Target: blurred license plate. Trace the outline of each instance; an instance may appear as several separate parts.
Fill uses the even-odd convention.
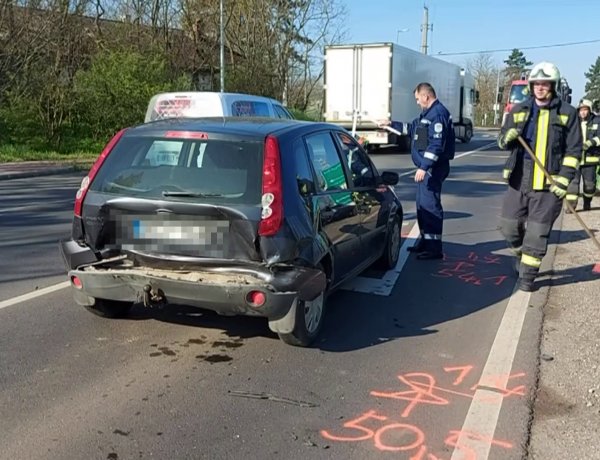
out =
[[[182,221],[163,221],[159,222],[144,220],[132,220],[133,240],[141,240],[159,243],[163,242],[171,245],[175,244],[188,245],[200,245],[223,244],[224,240],[229,228],[229,221],[204,221],[200,224],[196,222]]]

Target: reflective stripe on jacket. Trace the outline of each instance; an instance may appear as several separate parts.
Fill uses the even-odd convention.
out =
[[[551,175],[559,175],[568,184],[573,178],[581,160],[583,143],[580,123],[576,109],[569,104],[555,97],[547,106],[539,107],[538,115],[536,120],[531,120],[535,125],[533,132],[533,143],[531,147],[536,156]],[[504,138],[508,129],[515,128],[522,134],[527,125],[532,110],[532,106],[535,102],[533,97],[529,97],[525,102],[515,105],[506,118],[499,134],[498,141],[499,148],[512,151],[506,163],[503,175],[507,181],[516,166],[520,154],[527,155],[517,139],[507,143]],[[532,185],[532,190],[546,190],[550,186],[541,169],[535,164],[533,168]]]

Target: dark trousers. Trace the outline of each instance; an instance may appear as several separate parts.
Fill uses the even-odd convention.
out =
[[[575,177],[571,182],[568,187],[566,199],[576,207],[580,191],[580,187],[581,179],[583,179],[583,194],[584,200],[591,200],[596,191],[596,172],[597,164],[591,165],[582,165],[577,171]]]
[[[449,173],[449,162],[447,161],[435,165],[425,177],[424,181],[417,183],[416,205],[417,213],[417,220],[421,234],[421,239],[420,244],[423,250],[436,253],[442,252],[443,212],[441,197],[442,185]]]
[[[530,191],[524,192],[510,185],[504,197],[501,215],[500,230],[510,247],[521,260],[519,275],[522,279],[533,281],[538,274],[541,262],[547,251],[548,241],[553,224],[561,212],[561,200],[549,191]]]

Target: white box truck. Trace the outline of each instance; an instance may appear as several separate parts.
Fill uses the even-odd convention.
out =
[[[421,111],[414,98],[414,88],[421,82],[430,82],[435,89],[438,99],[449,109],[454,122],[456,138],[465,143],[469,142],[473,133],[474,106],[477,93],[474,87],[474,78],[459,66],[392,43],[333,45],[325,47],[324,105],[324,121],[341,125],[367,139],[372,148],[387,144],[396,144],[406,147],[408,143],[405,136],[400,137],[386,130],[379,129],[374,121],[385,119],[410,123]]]

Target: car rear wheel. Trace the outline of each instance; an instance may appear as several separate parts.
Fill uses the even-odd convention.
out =
[[[304,301],[296,298],[296,303],[295,322],[294,327],[291,333],[278,333],[281,340],[290,345],[306,347],[310,345],[317,337],[322,327],[324,316],[326,300],[325,292],[321,292],[313,301]]]
[[[95,299],[95,304],[86,306],[84,307],[92,313],[98,316],[108,318],[122,318],[126,316],[133,306],[133,302],[127,302],[102,299]]]
[[[398,261],[399,257],[401,242],[401,222],[397,214],[393,218],[388,231],[384,252],[379,260],[379,266],[384,269],[391,269],[395,267]]]

